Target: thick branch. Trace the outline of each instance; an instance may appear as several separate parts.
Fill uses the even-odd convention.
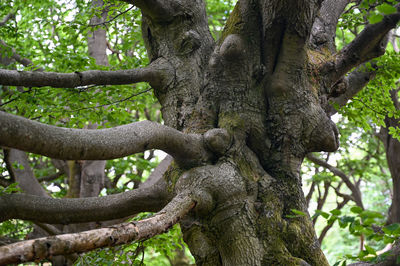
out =
[[[351,182],[349,177],[339,169],[316,157],[311,154],[307,154],[307,158],[314,163],[323,167],[327,169],[333,173],[335,175],[341,178],[346,185],[350,190],[354,199],[354,200],[357,205],[358,206],[363,208],[363,204],[361,199],[361,195],[359,189]]]
[[[57,224],[66,224],[108,220],[126,217],[139,212],[148,211],[158,211],[165,205],[169,198],[164,183],[160,182],[149,188],[141,188],[126,192],[102,197],[78,198],[66,198],[62,199],[46,198],[33,195],[23,194],[6,194],[0,197],[0,221],[16,218],[15,219],[31,220],[38,222]]]
[[[18,116],[10,114],[4,112],[0,112],[0,146],[14,148],[46,156],[53,158],[71,160],[105,160],[118,158],[152,149],[160,149],[170,154],[176,159],[181,161],[202,160],[207,159],[209,155],[206,149],[201,135],[193,134],[184,134],[179,131],[157,123],[149,121],[143,121],[107,129],[94,130],[65,128],[47,125]]]
[[[8,171],[15,182],[18,182],[18,185],[22,190],[25,194],[26,193],[43,197],[50,197],[45,190],[39,183],[35,176],[31,167],[29,163],[27,154],[22,151],[14,149],[8,149],[10,150],[4,149],[4,158]],[[15,165],[19,165],[21,167],[15,167]]]
[[[375,77],[376,71],[367,69],[367,68],[364,64],[353,71],[347,76],[345,81],[347,85],[344,93],[335,98],[331,98],[326,109],[329,116],[331,116],[338,112],[332,105],[336,104],[340,107],[345,106],[350,99],[351,99],[368,84],[369,81]]]
[[[395,28],[400,18],[400,12],[397,13],[386,15],[381,22],[369,25],[349,44],[340,51],[335,58],[335,62],[328,62],[322,69],[323,72],[328,72],[328,79],[327,84],[333,84],[348,72],[348,71],[362,63],[374,58],[378,57],[384,54],[388,40],[387,35],[391,29]]]
[[[165,232],[175,224],[187,213],[194,207],[195,203],[190,197],[190,195],[184,194],[176,197],[162,210],[150,218],[135,222],[127,223],[105,228],[93,230],[72,234],[67,234],[32,240],[24,241],[6,246],[0,247],[0,265],[46,259],[56,255],[62,255],[85,252],[101,247],[114,246],[129,243],[134,241],[147,239],[159,234]]]
[[[336,50],[335,44],[334,40],[336,36],[336,26],[339,18],[350,1],[351,0],[324,0],[322,4],[321,8],[314,22],[311,33],[310,43],[313,48],[318,48],[327,47],[331,52],[335,52]]]
[[[0,69],[0,85],[6,85],[32,87],[37,87],[48,86],[62,88],[71,88],[90,85],[115,85],[130,84],[140,82],[148,82],[153,86],[159,87],[168,85],[169,82],[174,79],[174,72],[170,64],[163,59],[159,59],[148,66],[144,68],[127,70],[108,71],[92,70],[81,72],[67,73],[45,72],[37,72]]]
[[[171,0],[121,0],[134,5],[138,7],[145,13],[153,18],[153,19],[166,22],[172,20],[174,16],[177,16],[179,10],[182,10],[183,3],[181,1]]]

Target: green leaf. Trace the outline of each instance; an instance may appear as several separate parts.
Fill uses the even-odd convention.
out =
[[[378,218],[382,219],[385,217],[380,213],[375,211],[365,210],[360,213],[360,215],[361,217],[366,219],[367,218]]]
[[[371,24],[374,24],[379,22],[382,21],[383,17],[383,15],[379,14],[375,14],[371,15],[368,19]]]
[[[382,13],[388,15],[386,14],[391,14],[396,12],[397,11],[395,7],[390,5],[386,3],[384,3],[382,4],[378,6],[377,5],[377,10]]]
[[[364,245],[365,248],[368,253],[369,254],[376,255],[376,251],[371,247],[367,245]]]
[[[331,210],[330,213],[332,213],[332,214],[337,216],[341,215],[341,211],[337,209],[333,209],[335,210]]]
[[[329,214],[329,213],[324,212],[320,210],[316,210],[315,213],[316,214],[321,215],[323,218],[328,219],[330,215]]]
[[[306,216],[307,214],[301,211],[295,209],[291,209],[291,210],[294,214],[302,216]]]
[[[361,207],[355,206],[351,208],[350,211],[357,214],[360,214],[363,210]]]
[[[391,224],[384,227],[383,228],[382,230],[387,234],[391,234],[392,233],[398,229],[400,228],[400,224],[396,223],[392,224]]]

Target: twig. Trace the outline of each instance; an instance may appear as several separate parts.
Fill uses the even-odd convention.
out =
[[[111,22],[120,16],[126,13],[135,7],[133,4],[131,7],[124,11],[112,18],[106,21],[100,23],[94,24],[90,24],[88,25],[93,27],[94,26],[104,25]]]
[[[71,110],[66,110],[66,112],[75,112],[83,110],[98,108],[109,106],[115,104],[126,101],[132,98],[145,93],[151,90],[151,88],[149,88],[145,90],[138,93],[132,95],[126,98],[122,99],[112,102],[110,102],[106,104],[93,106],[87,107]]]

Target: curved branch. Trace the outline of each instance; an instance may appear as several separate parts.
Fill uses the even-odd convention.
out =
[[[121,0],[123,1],[136,6],[140,8],[145,14],[150,16],[154,19],[160,21],[165,21],[163,22],[172,21],[173,17],[178,15],[179,11],[181,11],[185,1],[167,0]]]
[[[66,198],[62,199],[48,198],[25,194],[7,194],[0,196],[0,221],[8,220],[13,218],[53,224],[65,224],[109,220],[126,217],[144,211],[158,211],[164,206],[170,197],[165,187],[165,183],[160,182],[149,188],[141,188],[126,192],[102,197],[76,198]]]
[[[101,247],[114,246],[129,243],[133,241],[148,239],[154,236],[165,232],[175,224],[196,205],[189,194],[177,195],[163,210],[162,210],[150,218],[136,222],[132,222],[110,227],[71,234],[67,234],[24,241],[0,247],[0,265],[46,259],[56,255],[62,255],[85,252]]]
[[[351,182],[349,177],[343,172],[339,169],[318,158],[311,154],[307,154],[306,156],[310,161],[327,169],[333,173],[335,175],[341,178],[346,185],[350,190],[354,199],[354,200],[359,207],[364,208],[363,205],[361,198],[361,194],[358,188]]]
[[[396,13],[384,16],[383,20],[378,23],[369,25],[349,44],[340,51],[336,56],[333,62],[326,63],[322,68],[322,72],[327,73],[328,77],[327,84],[333,84],[336,82],[350,70],[360,64],[369,60],[380,56],[384,54],[386,49],[386,45],[388,41],[387,35],[391,29],[395,28],[400,19],[400,5],[396,5],[398,12]]]
[[[29,87],[39,87],[48,86],[60,88],[72,88],[90,85],[115,85],[130,84],[140,82],[148,82],[153,86],[158,87],[168,85],[174,78],[174,71],[169,63],[163,59],[158,59],[148,66],[144,68],[136,69],[110,71],[92,70],[80,72],[68,73],[22,71],[12,70],[0,69],[0,85],[22,86]]]
[[[143,121],[107,129],[94,130],[65,128],[47,125],[18,116],[10,114],[4,112],[0,112],[0,146],[4,146],[38,154],[58,159],[73,160],[103,160],[119,158],[151,149],[160,149],[168,153],[178,160],[187,162],[207,159],[209,154],[204,145],[202,135],[194,134],[185,134],[172,128],[150,121]]]
[[[36,178],[31,167],[29,163],[27,154],[22,151],[14,149],[8,149],[10,150],[4,149],[4,160],[6,164],[7,169],[14,181],[14,182],[18,182],[18,186],[26,193],[34,195],[48,198],[50,197],[45,190],[40,184]],[[20,165],[22,169],[18,167],[14,167],[15,164]]]

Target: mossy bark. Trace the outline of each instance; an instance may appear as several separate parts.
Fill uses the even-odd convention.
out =
[[[300,166],[306,153],[319,150],[335,150],[338,145],[336,128],[322,109],[319,97],[320,79],[310,72],[318,62],[313,59],[324,60],[323,56],[308,51],[307,43],[314,17],[321,1],[270,1],[240,0],[233,11],[220,40],[215,42],[209,33],[203,1],[191,1],[182,5],[173,19],[163,23],[147,14],[143,14],[143,31],[151,61],[161,57],[171,62],[175,69],[174,82],[155,88],[157,96],[162,106],[163,117],[166,124],[186,132],[204,133],[213,128],[224,128],[229,136],[229,142],[207,162],[189,166],[171,165],[165,176],[173,191],[191,190],[197,202],[196,209],[181,222],[184,238],[196,260],[197,265],[328,265],[320,247],[307,211],[301,185]],[[292,209],[302,211],[304,215],[293,214]]]

